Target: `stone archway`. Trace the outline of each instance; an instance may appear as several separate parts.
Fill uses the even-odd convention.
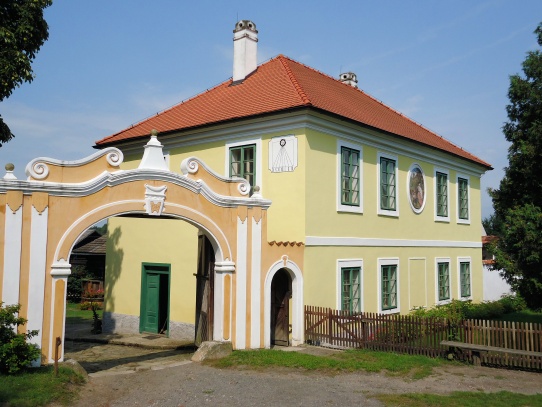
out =
[[[246,286],[247,273],[261,274],[261,252],[257,263],[247,247],[262,247],[266,219],[265,212],[271,203],[257,194],[248,197],[250,188],[246,180],[225,178],[211,171],[204,163],[193,157],[183,161],[180,174],[171,172],[165,167],[161,145],[154,134],[147,145],[139,168],[132,170],[119,170],[123,158],[122,152],[114,148],[105,149],[85,159],[71,162],[44,158],[32,160],[26,168],[28,180],[19,182],[9,171],[0,183],[0,236],[4,237],[0,246],[0,296],[6,304],[21,303],[21,315],[29,321],[25,329],[37,329],[41,332],[34,340],[42,349],[42,363],[51,363],[57,337],[63,344],[67,279],[71,271],[68,259],[74,244],[83,231],[100,220],[123,214],[133,214],[150,217],[167,217],[181,219],[195,226],[209,238],[215,252],[214,315],[213,340],[231,341],[234,348],[246,348],[244,333],[253,322],[245,301],[250,287]],[[248,219],[258,227],[247,227]],[[256,308],[262,307],[254,298]]]

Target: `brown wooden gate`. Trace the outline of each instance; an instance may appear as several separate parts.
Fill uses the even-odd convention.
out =
[[[211,243],[207,237],[201,234],[198,238],[198,269],[195,275],[197,279],[196,298],[195,336],[195,345],[200,346],[202,342],[207,341],[212,339],[213,321],[213,303],[214,281],[214,262],[215,256]]]

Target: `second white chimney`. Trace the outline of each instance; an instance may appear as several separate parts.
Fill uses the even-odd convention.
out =
[[[233,80],[234,82],[243,80],[257,68],[257,53],[258,31],[256,30],[256,26],[251,20],[240,20],[236,25],[234,31],[234,51],[233,74]]]

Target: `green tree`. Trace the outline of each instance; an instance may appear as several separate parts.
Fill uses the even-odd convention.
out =
[[[11,95],[14,89],[25,82],[31,82],[34,78],[31,64],[40,48],[48,37],[48,26],[43,16],[43,10],[52,4],[52,0],[1,0],[0,5],[0,102]],[[0,115],[0,146],[14,137],[10,129]]]
[[[490,191],[495,211],[495,223],[502,222],[500,237],[493,245],[491,249],[495,257],[494,269],[501,269],[504,277],[516,292],[524,298],[528,306],[535,309],[542,308],[542,176],[542,102],[542,54],[540,50],[529,51],[522,65],[524,76],[511,75],[508,96],[510,101],[507,110],[509,120],[503,127],[504,136],[511,144],[508,151],[509,166],[505,168],[505,174],[498,189]],[[540,46],[542,46],[542,22],[535,31]]]

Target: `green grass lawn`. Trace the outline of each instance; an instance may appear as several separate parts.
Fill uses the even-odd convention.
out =
[[[59,367],[59,377],[54,377],[54,370],[52,366],[36,368],[19,374],[6,376],[0,375],[0,405],[24,407],[42,406],[53,402],[57,402],[64,405],[68,405],[75,399],[78,392],[78,387],[84,383],[85,379],[67,367]]]
[[[337,353],[331,356],[318,356],[296,352],[288,352],[277,350],[262,349],[251,351],[235,351],[229,356],[221,360],[206,362],[216,367],[226,368],[243,366],[257,369],[271,367],[280,367],[299,368],[309,370],[320,370],[333,373],[358,371],[377,372],[385,371],[389,375],[408,376],[413,379],[419,379],[431,375],[433,367],[448,363],[442,359],[434,359],[422,356],[403,355],[392,353],[361,350],[349,350]]]
[[[515,407],[528,406],[533,407],[538,406],[542,406],[542,394],[532,395],[526,395],[502,391],[495,393],[471,392],[455,392],[449,395],[422,394],[379,395],[374,397],[385,404],[385,406],[420,407],[432,407],[436,406],[445,407]]]
[[[66,306],[66,324],[75,324],[87,322],[91,322],[93,319],[93,314],[91,310],[80,310],[79,303],[72,303],[68,302]],[[97,312],[100,319],[103,315],[103,310],[99,310]]]

